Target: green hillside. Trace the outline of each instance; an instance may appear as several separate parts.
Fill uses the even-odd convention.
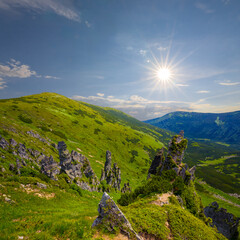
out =
[[[78,151],[89,159],[91,165],[98,177],[100,177],[102,167],[105,161],[105,154],[107,149],[112,152],[113,162],[117,162],[122,171],[122,178],[123,182],[128,181],[133,184],[137,183],[147,169],[150,162],[150,157],[154,156],[156,150],[162,148],[163,144],[159,140],[164,136],[152,128],[128,116],[123,113],[113,109],[96,107],[85,103],[75,101],[60,95],[52,93],[43,93],[41,94],[6,100],[0,100],[0,123],[1,127],[0,134],[7,139],[13,138],[18,142],[24,143],[27,148],[32,148],[40,151],[47,155],[52,155],[55,161],[59,161],[56,149],[28,135],[27,131],[33,130],[51,143],[58,143],[58,141],[65,141],[69,149]],[[6,161],[4,166],[8,168]],[[166,135],[164,131],[161,132]]]
[[[20,153],[15,152],[21,143],[26,146],[27,151],[37,151],[49,157],[51,155],[56,162],[60,161],[56,144],[60,141],[64,141],[69,151],[74,150],[86,156],[91,166],[99,179],[106,159],[106,150],[112,151],[112,162],[116,162],[121,170],[122,188],[124,183],[130,182],[135,201],[127,206],[120,206],[136,230],[150,236],[154,235],[162,239],[178,239],[178,235],[190,239],[205,239],[208,235],[213,239],[226,239],[207,226],[202,213],[201,199],[197,195],[194,185],[185,185],[180,181],[185,210],[176,201],[174,195],[168,205],[161,207],[150,204],[157,199],[157,194],[166,193],[174,187],[179,192],[177,184],[169,180],[170,175],[166,174],[166,179],[146,180],[149,167],[157,151],[163,147],[167,148],[172,133],[139,121],[115,109],[99,107],[85,103],[72,100],[66,97],[52,93],[43,93],[41,94],[12,99],[0,100],[0,217],[0,239],[102,239],[98,230],[91,229],[91,225],[98,214],[97,210],[102,193],[83,190],[64,173],[59,173],[57,182],[42,174],[34,159],[25,159],[27,166],[20,168],[22,174],[18,174],[16,167],[10,171],[10,163],[16,166]],[[185,155],[185,159],[190,166],[196,164],[204,164],[207,155],[213,160],[219,158],[225,154],[235,154],[234,149],[214,143],[209,144],[190,140]],[[199,183],[196,190],[203,199],[204,206],[208,205],[211,200],[217,198],[213,194],[217,191],[220,196],[229,200],[226,194],[220,191]],[[235,200],[235,205],[223,201],[219,204],[239,216],[238,200]],[[123,198],[120,192],[111,191],[110,195],[116,203]],[[10,144],[8,148],[4,148],[4,144],[12,139],[16,141],[18,145]],[[240,187],[237,182],[232,188],[233,192]],[[228,177],[236,178],[237,175],[229,174],[223,169]],[[217,160],[216,164],[225,164]],[[184,227],[179,226],[184,222]],[[236,167],[234,161],[232,167]],[[226,180],[222,178],[220,182]],[[162,181],[160,185],[158,181]]]
[[[190,138],[205,139],[210,139],[216,141],[239,145],[240,139],[240,111],[235,111],[237,112],[221,113],[217,114],[213,113],[208,113],[186,112],[175,112],[167,114],[165,116],[158,118],[145,121],[145,122],[153,125],[163,129],[169,130],[174,132],[178,132],[184,128],[185,135]]]

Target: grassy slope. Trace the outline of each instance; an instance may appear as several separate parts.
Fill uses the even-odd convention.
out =
[[[72,100],[60,95],[51,93],[43,93],[41,94],[6,100],[0,100],[0,123],[1,127],[0,134],[9,140],[12,136],[16,141],[24,143],[27,147],[39,150],[47,155],[53,155],[54,159],[58,160],[57,150],[49,146],[34,138],[25,133],[29,130],[33,130],[39,133],[43,138],[49,138],[53,143],[63,140],[67,143],[69,150],[73,150],[82,149],[81,153],[88,157],[93,168],[99,178],[105,159],[105,154],[106,150],[111,150],[113,162],[117,162],[122,171],[122,178],[123,182],[130,181],[130,184],[136,185],[146,172],[151,161],[149,156],[153,157],[157,149],[161,148],[164,145],[158,140],[164,137],[161,133],[156,131],[155,128],[142,123],[119,111],[107,108],[102,108]],[[26,119],[30,119],[30,123],[26,123],[21,120],[22,117]],[[7,167],[6,160],[1,163]]]

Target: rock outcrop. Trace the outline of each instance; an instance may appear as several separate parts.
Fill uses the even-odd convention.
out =
[[[227,210],[222,208],[219,209],[219,206],[217,202],[213,202],[210,206],[204,208],[204,213],[206,217],[210,217],[212,219],[212,223],[211,225],[212,227],[216,226],[219,232],[223,234],[226,238],[231,239],[237,235],[238,235],[238,227],[240,218],[236,218],[233,214],[227,212]]]
[[[165,159],[164,154],[164,148],[162,148],[156,155],[153,161],[152,162],[148,172],[148,179],[151,175],[151,174],[155,175],[160,171]]]
[[[107,228],[109,232],[113,232],[117,229],[116,228],[120,230],[124,235],[128,236],[129,239],[136,239],[141,240],[141,239],[133,229],[131,225],[125,216],[115,203],[106,192],[104,192],[101,200],[98,207],[99,216],[96,218],[91,227],[95,227],[103,225]]]
[[[111,157],[111,153],[110,151],[106,151],[106,160],[105,164],[104,169],[102,169],[101,177],[101,181],[102,181],[106,180],[106,183],[111,187],[115,188],[116,190],[120,190],[121,178],[121,171],[119,167],[118,167],[116,163],[115,162],[112,169],[111,166],[111,162],[112,158]]]
[[[63,172],[67,174],[70,178],[69,182],[75,181],[78,186],[85,190],[94,191],[99,191],[99,187],[100,183],[96,175],[91,167],[89,160],[85,156],[73,150],[70,154],[64,141],[58,143],[57,147],[59,154],[60,163],[54,160],[52,156],[47,156],[37,150],[27,148],[24,144],[16,142],[13,138],[9,142],[4,138],[0,136],[0,146],[1,148],[10,152],[16,157],[16,164],[12,163],[9,166],[9,170],[17,174],[21,175],[21,168],[26,167],[29,163],[29,167],[36,165],[41,168],[41,172],[46,175],[53,180],[58,180],[58,175]],[[41,137],[39,134],[32,131],[28,131],[27,134],[38,139],[43,142],[49,145],[47,140]],[[120,176],[120,170],[115,164],[111,171],[114,176]],[[111,178],[111,184],[115,187],[121,187],[119,183],[115,178]],[[111,168],[111,162],[110,165]]]
[[[42,160],[41,161],[41,172],[43,173],[53,180],[58,180],[58,178],[57,176],[60,172],[60,168],[59,164],[55,161],[54,160],[52,156],[49,156],[51,157],[44,156]]]
[[[179,135],[174,136],[170,142],[169,141],[169,146],[166,158],[164,156],[164,149],[162,148],[160,152],[158,152],[153,161],[148,172],[148,178],[152,175],[150,174],[157,175],[161,175],[163,170],[168,170],[173,169],[176,173],[177,175],[182,177],[185,182],[189,182],[195,178],[195,172],[196,168],[195,166],[190,169],[188,168],[187,164],[183,164],[184,153],[187,147],[187,139],[184,139],[184,133],[182,130]]]
[[[121,190],[122,193],[130,193],[131,191],[130,185],[129,182],[128,183],[124,183],[124,185],[122,189]]]
[[[72,181],[75,180],[77,185],[79,185],[82,189],[92,191],[96,191],[98,190],[98,186],[100,183],[97,177],[91,167],[89,161],[86,157],[79,153],[73,150],[70,154],[67,148],[67,145],[63,141],[58,143],[59,156],[60,160],[61,171],[65,172],[70,178]],[[86,183],[86,179],[88,180]]]

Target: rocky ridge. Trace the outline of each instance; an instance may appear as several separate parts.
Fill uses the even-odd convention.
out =
[[[164,148],[161,149],[157,154],[152,162],[148,172],[148,178],[152,175],[161,175],[164,170],[168,170],[172,169],[176,172],[177,176],[181,176],[182,177],[184,181],[189,182],[193,180],[194,180],[194,176],[196,168],[195,166],[190,169],[189,170],[188,165],[183,163],[184,153],[187,147],[187,139],[184,138],[184,133],[182,130],[179,135],[174,136],[170,142],[169,143],[168,150],[166,158],[165,159],[164,152]]]

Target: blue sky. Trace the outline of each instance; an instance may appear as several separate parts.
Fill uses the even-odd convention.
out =
[[[155,118],[176,110],[206,112],[224,112],[240,110],[240,0],[170,0],[166,1],[156,0],[77,0],[0,0],[0,98],[9,98],[45,92],[55,92],[71,98],[102,106],[107,106],[119,109],[141,120]],[[157,77],[156,73],[163,65],[170,69],[171,77],[169,81],[163,81]]]

